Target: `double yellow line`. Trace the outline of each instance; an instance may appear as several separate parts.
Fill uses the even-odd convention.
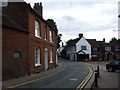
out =
[[[93,74],[93,70],[92,67],[88,66],[89,67],[89,71],[88,75],[80,84],[76,89],[77,90],[82,90],[87,83],[89,81]]]
[[[31,83],[42,79],[48,77],[57,73],[61,71],[65,68],[64,64],[62,62],[63,66],[60,70],[59,70],[53,73],[51,73],[45,76],[38,78],[37,78],[33,80],[21,82],[20,84],[12,85],[4,88],[13,88],[17,87]]]

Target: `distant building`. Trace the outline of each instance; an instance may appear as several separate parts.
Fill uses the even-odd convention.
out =
[[[84,37],[83,34],[79,34],[79,38],[74,39],[69,41],[68,43],[67,41],[67,45],[65,49],[66,49],[66,55],[68,56],[65,56],[71,60],[78,60],[76,61],[82,60],[82,61],[86,60],[86,61],[90,59],[91,59],[91,46],[88,42]]]
[[[50,26],[49,26],[43,18],[42,16],[43,10],[42,3],[35,3],[34,5],[34,9],[28,4],[25,2],[8,2],[7,6],[3,7],[2,8],[2,32],[2,60],[3,66],[2,64],[3,70],[3,80],[6,79],[18,77],[27,74],[36,73],[56,67],[57,60],[56,58],[57,48],[56,39],[57,31],[55,30]]]
[[[60,56],[61,56],[61,52],[63,51],[64,47],[63,45],[63,47],[59,47],[57,50],[57,55]]]
[[[72,39],[67,42],[67,45],[63,51],[65,52],[62,52],[62,56],[65,58],[64,54],[65,56],[66,54],[66,58],[70,60],[82,61],[86,61],[90,60],[94,61],[105,60],[109,61],[107,60],[119,60],[120,58],[120,43],[106,43],[104,38],[103,41],[96,41],[96,39],[85,39],[83,36],[83,34],[79,34],[79,38],[73,39],[72,41]]]
[[[105,40],[104,42],[105,38],[103,41],[96,41],[96,39],[85,39],[90,43],[91,47],[91,60],[94,61],[102,60],[103,58],[103,47],[105,43]]]

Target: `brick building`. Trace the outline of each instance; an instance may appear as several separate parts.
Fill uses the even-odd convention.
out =
[[[56,59],[56,52],[57,48],[56,39],[57,31],[55,30],[49,25],[47,23],[43,18],[42,16],[43,10],[42,12],[43,6],[42,8],[42,3],[35,3],[34,5],[34,9],[28,4],[25,2],[8,2],[7,6],[3,7],[2,10],[2,50],[3,56],[2,54],[3,68],[3,79],[5,79],[17,77],[27,74],[35,73],[39,72],[56,67],[57,60]]]
[[[115,60],[113,59],[118,60],[120,59],[120,43],[106,43],[104,38],[103,41],[96,41],[96,39],[87,39],[87,40],[91,45],[91,60],[95,61],[102,60],[108,60],[106,61],[111,60]]]

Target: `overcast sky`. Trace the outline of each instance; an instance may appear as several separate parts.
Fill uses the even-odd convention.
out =
[[[70,39],[74,39],[77,38],[79,33],[83,33],[84,37],[87,39],[92,39],[103,40],[103,38],[105,38],[107,42],[113,37],[119,38],[118,37],[118,32],[113,31],[113,29],[118,30],[118,0],[25,0],[26,2],[31,4],[31,6],[38,2],[42,2],[43,8],[43,18],[46,19],[50,18],[54,20],[56,23],[59,30],[59,33],[62,34],[62,40],[65,42]]]

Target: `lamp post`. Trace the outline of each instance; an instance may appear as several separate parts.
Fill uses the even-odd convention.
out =
[[[120,24],[120,20],[119,19],[120,19],[120,15],[118,15],[118,26],[118,30],[113,30],[114,32],[118,32],[118,39],[120,39],[120,29],[119,28]]]

